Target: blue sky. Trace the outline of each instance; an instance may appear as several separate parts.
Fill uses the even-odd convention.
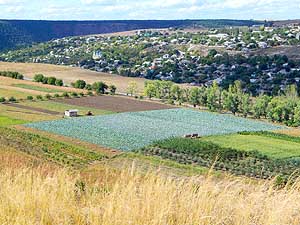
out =
[[[275,20],[286,19],[300,19],[300,0],[0,0],[0,19],[38,19],[61,20],[104,20],[127,19],[217,19],[221,18],[228,19],[271,19]]]

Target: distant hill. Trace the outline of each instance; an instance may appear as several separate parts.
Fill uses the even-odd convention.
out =
[[[100,34],[142,29],[158,28],[181,27],[213,27],[236,26],[249,26],[262,24],[262,22],[247,20],[141,20],[105,21],[50,21],[28,20],[0,20],[0,50],[12,49],[28,45],[34,42],[44,42],[52,39],[70,36],[76,36],[94,34]]]

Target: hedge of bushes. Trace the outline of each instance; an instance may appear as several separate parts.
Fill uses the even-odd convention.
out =
[[[300,158],[277,159],[273,159],[266,156],[257,151],[242,151],[230,148],[224,148],[216,144],[199,140],[200,139],[173,138],[168,140],[157,142],[150,146],[136,151],[138,152],[147,155],[159,156],[164,159],[168,159],[185,164],[192,164],[207,167],[214,167],[215,170],[227,171],[237,175],[243,175],[251,177],[267,179],[272,178],[279,175],[283,181],[287,181],[289,179],[290,175],[300,168]]]
[[[0,71],[0,76],[7,77],[15,79],[23,80],[24,78],[24,76],[18,72],[6,71]]]

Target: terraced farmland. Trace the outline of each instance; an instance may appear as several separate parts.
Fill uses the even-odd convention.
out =
[[[234,133],[240,131],[251,131],[270,130],[283,129],[283,127],[270,124],[232,116],[206,112],[202,112],[186,109],[170,109],[168,110],[161,110],[138,112],[133,112],[91,117],[78,118],[43,122],[28,124],[26,126],[58,134],[75,138],[92,143],[116,149],[125,150],[131,150],[139,148],[149,144],[155,141],[188,134],[196,133],[202,136],[220,134]]]

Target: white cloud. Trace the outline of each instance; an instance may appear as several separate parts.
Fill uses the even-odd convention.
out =
[[[9,17],[24,15],[31,18],[35,17],[39,19],[43,18],[52,19],[99,19],[161,19],[190,19],[213,18],[238,18],[236,19],[277,18],[288,19],[298,17],[300,5],[300,0],[63,0],[48,0],[44,1],[36,0],[0,0],[1,10],[5,18],[5,12],[9,13]],[[24,11],[21,10],[18,6],[24,6]]]
[[[14,5],[22,3],[24,3],[24,1],[22,0],[0,0],[0,5]]]

